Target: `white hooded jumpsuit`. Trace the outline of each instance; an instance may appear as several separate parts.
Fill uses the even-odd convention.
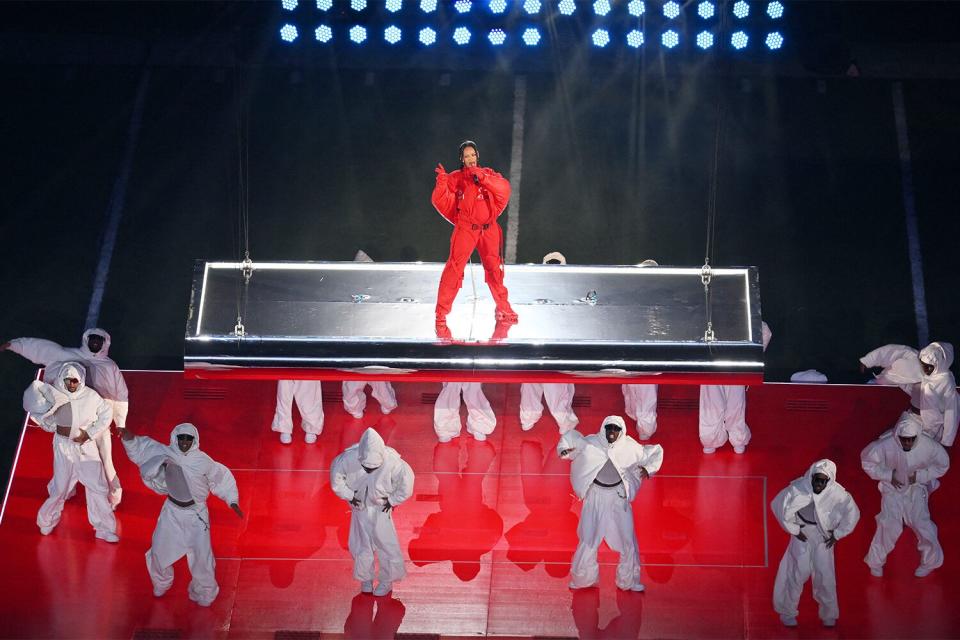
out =
[[[574,492],[583,501],[578,528],[579,543],[572,560],[570,587],[583,588],[596,584],[599,578],[597,555],[600,544],[604,539],[609,547],[620,554],[616,577],[616,586],[621,589],[641,590],[639,553],[633,518],[632,503],[642,483],[640,468],[644,468],[650,476],[659,471],[663,460],[663,448],[659,445],[642,445],[626,434],[626,424],[621,416],[609,416],[603,420],[602,425],[614,423],[621,427],[620,436],[612,443],[608,443],[603,425],[597,433],[585,437],[575,430],[564,434],[557,445],[559,457],[572,460],[570,476]],[[611,487],[604,487],[594,483],[609,461],[622,482]]]
[[[467,431],[479,440],[485,440],[487,435],[491,434],[496,426],[496,417],[492,408],[482,389],[481,383],[444,382],[436,402],[434,412],[434,429],[441,442],[447,442],[460,435],[462,427],[460,416],[460,400],[461,392],[468,411],[467,424]]]
[[[318,435],[322,432],[325,418],[323,410],[321,380],[278,380],[275,414],[271,426],[272,431],[291,435],[293,430],[292,411],[294,400],[301,415],[303,430],[308,434]]]
[[[118,366],[109,356],[111,337],[109,333],[99,327],[84,331],[80,348],[68,348],[48,340],[36,338],[18,338],[10,341],[10,349],[34,363],[48,368],[52,376],[63,363],[69,361],[81,363],[86,370],[87,384],[111,405],[114,422],[119,429],[125,428],[129,407],[129,394],[125,380]],[[96,443],[110,487],[109,499],[112,507],[116,508],[122,497],[122,489],[112,459],[112,443],[108,428],[97,438]],[[104,339],[103,347],[95,354],[88,349],[88,338],[95,333]]]
[[[382,415],[389,415],[398,405],[392,383],[379,381],[371,382],[361,380],[359,381],[342,381],[342,393],[344,409],[356,419],[362,419],[367,400],[365,390],[366,386],[370,384],[372,391],[372,396],[378,401]]]
[[[833,547],[828,548],[825,543],[832,534],[838,541],[850,534],[859,520],[860,512],[853,498],[836,480],[836,464],[829,460],[823,459],[814,463],[805,475],[794,480],[775,497],[771,504],[771,509],[779,524],[791,537],[779,566],[774,585],[773,600],[774,609],[784,618],[797,618],[798,605],[804,584],[812,577],[813,597],[819,605],[819,617],[830,625],[839,617]],[[829,482],[820,494],[813,493],[812,476],[819,473],[828,476]],[[813,523],[804,522],[800,512],[812,504]],[[806,538],[804,542],[795,536],[802,531]]]
[[[237,484],[231,471],[199,449],[199,432],[193,424],[185,423],[176,426],[171,433],[169,447],[145,435],[122,441],[129,457],[140,468],[141,476],[146,486],[159,494],[175,498],[181,503],[194,502],[189,506],[180,506],[169,499],[165,501],[153,533],[151,547],[145,554],[147,568],[156,596],[162,596],[171,586],[174,579],[173,564],[186,555],[191,577],[188,592],[189,599],[202,606],[209,606],[219,594],[219,588],[215,574],[215,560],[211,544],[209,512],[205,501],[211,492],[229,505],[237,504],[239,499]],[[178,448],[177,436],[181,434],[194,436],[192,447],[185,453]]]
[[[738,385],[701,385],[700,390],[699,419],[699,434],[701,443],[705,450],[721,448],[728,440],[737,452],[742,452],[751,440],[751,432],[745,420],[747,386]],[[772,336],[772,332],[764,321],[761,326],[763,350],[765,351]]]
[[[622,384],[621,389],[624,397],[625,413],[632,419],[636,421],[640,440],[647,440],[654,434],[657,428],[657,401],[658,385],[652,384]]]
[[[877,481],[881,496],[881,512],[876,516],[877,528],[865,560],[872,570],[881,571],[887,557],[902,533],[904,523],[914,531],[917,537],[921,561],[917,571],[922,576],[943,565],[943,550],[938,540],[938,530],[930,515],[928,504],[929,494],[939,486],[939,480],[949,469],[949,456],[941,445],[923,433],[921,418],[906,411],[899,420],[893,434],[886,434],[866,447],[861,454],[862,467],[869,477]],[[910,451],[904,451],[899,439],[901,437],[918,437]],[[903,485],[897,489],[891,481],[895,476]],[[911,483],[909,477],[915,473],[915,482]]]
[[[522,430],[527,431],[533,428],[542,415],[544,399],[557,424],[561,435],[575,428],[579,422],[572,406],[575,390],[574,383],[522,383],[520,389],[520,410],[519,414]]]
[[[362,582],[373,581],[375,574],[375,556],[379,559],[379,582],[388,585],[406,576],[403,554],[399,544],[391,510],[384,512],[386,501],[395,508],[413,496],[414,474],[412,469],[393,448],[386,446],[381,436],[371,428],[367,428],[357,443],[347,448],[333,461],[330,474],[332,491],[344,501],[359,500],[359,506],[352,505],[348,547],[354,559],[354,578]],[[377,467],[375,471],[368,473],[364,468]]]
[[[108,500],[109,489],[96,442],[100,434],[109,431],[112,415],[111,405],[103,400],[94,390],[85,385],[86,370],[80,363],[68,362],[62,365],[53,386],[35,381],[24,395],[24,408],[31,413],[44,430],[53,433],[53,476],[47,487],[49,496],[38,512],[37,523],[42,533],[49,534],[60,521],[65,500],[74,492],[77,481],[85,487],[88,520],[96,531],[97,537],[108,539],[116,535],[116,520]],[[70,393],[63,382],[64,378],[77,378],[80,382],[77,391]],[[73,441],[82,430],[91,438],[82,444]],[[56,433],[57,426],[70,427],[69,438]]]
[[[876,376],[877,383],[898,386],[911,397],[911,405],[919,411],[925,433],[945,446],[951,446],[955,439],[960,418],[955,378],[950,371],[954,356],[952,344],[944,342],[933,342],[918,353],[915,349],[902,345],[891,344],[875,349],[859,359],[866,368],[880,367],[884,370]],[[919,361],[935,366],[931,375],[923,374]]]

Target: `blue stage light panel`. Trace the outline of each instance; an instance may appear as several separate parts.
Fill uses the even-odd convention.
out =
[[[402,0],[386,0],[385,5],[386,10],[392,13],[396,13],[402,9]]]
[[[628,12],[631,16],[638,17],[642,16],[645,12],[645,4],[644,0],[630,0],[627,5]]]
[[[714,42],[714,36],[711,32],[707,31],[702,31],[697,35],[696,39],[696,43],[699,48],[703,50],[708,49],[713,46]]]
[[[679,43],[679,34],[674,30],[670,29],[663,33],[661,37],[661,42],[663,46],[669,49],[675,48]]]
[[[744,49],[748,45],[749,39],[748,35],[743,30],[734,32],[731,36],[731,44],[735,49],[740,50]]]
[[[533,27],[530,27],[525,29],[522,35],[522,39],[525,45],[529,47],[533,47],[538,45],[541,39],[541,35],[538,29]]]
[[[680,14],[680,6],[675,0],[670,0],[664,4],[662,10],[665,17],[669,19],[676,19]]]
[[[738,0],[733,6],[733,13],[736,18],[740,19],[744,19],[749,15],[750,9],[749,4],[744,0]]]
[[[331,28],[327,25],[322,24],[315,29],[315,39],[319,42],[324,43],[328,43],[332,39],[333,33]]]
[[[488,4],[489,9],[491,13],[499,15],[504,13],[507,8],[507,4],[506,0],[490,0]]]
[[[464,14],[469,12],[472,8],[472,0],[455,0],[454,7],[456,11],[460,14]]]
[[[526,13],[530,15],[537,14],[541,9],[541,0],[525,0],[523,3],[523,8]]]
[[[506,39],[506,34],[503,29],[495,28],[490,30],[487,37],[490,42],[493,46],[499,46],[503,45]]]
[[[709,0],[704,0],[698,4],[697,11],[698,15],[703,19],[708,19],[712,18],[715,14],[715,7],[714,3]]]
[[[638,48],[643,45],[644,41],[644,36],[643,32],[637,29],[633,29],[626,34],[626,41],[628,45],[633,48]]]
[[[771,19],[778,19],[782,17],[784,12],[784,5],[780,2],[775,0],[768,3],[766,11],[768,15]]]
[[[609,44],[610,40],[609,32],[606,29],[600,28],[594,31],[591,37],[593,46],[600,48],[604,48]]]
[[[595,14],[599,16],[606,16],[611,10],[611,6],[609,0],[596,0],[593,4],[593,9]]]
[[[367,0],[351,0],[351,8],[355,11],[361,11],[367,8]]]
[[[393,45],[399,42],[402,38],[402,32],[400,28],[394,25],[389,25],[384,31],[384,40],[389,44]]]
[[[366,40],[367,36],[367,32],[366,28],[360,25],[355,25],[349,29],[349,39],[356,44],[361,44]]]
[[[299,34],[298,33],[297,27],[291,24],[284,24],[279,31],[281,39],[287,43],[291,43],[296,40]]]
[[[437,0],[420,0],[420,8],[423,13],[431,13],[437,10]]]
[[[436,43],[437,36],[436,31],[430,27],[425,27],[420,30],[418,37],[419,41],[425,46],[430,46]]]
[[[282,8],[288,11],[292,11],[296,9],[299,3],[298,0],[282,0],[281,2]]]
[[[765,43],[768,49],[772,50],[776,50],[780,49],[783,45],[784,39],[780,32],[775,31],[768,34],[765,40]]]
[[[316,6],[318,10],[323,11],[328,11],[332,8],[333,0],[316,0]]]
[[[558,11],[563,15],[567,16],[571,15],[575,12],[576,8],[575,0],[560,0],[557,5]]]
[[[470,30],[462,26],[455,29],[453,35],[453,39],[456,44],[460,46],[463,46],[470,42],[471,34]]]

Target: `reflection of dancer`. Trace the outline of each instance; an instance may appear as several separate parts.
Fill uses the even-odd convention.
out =
[[[578,532],[580,541],[572,561],[570,588],[577,589],[595,586],[599,580],[598,548],[605,539],[609,547],[620,554],[616,578],[617,587],[624,590],[643,591],[645,586],[640,582],[640,561],[634,525],[632,505],[643,480],[659,470],[663,459],[663,448],[659,445],[641,445],[625,433],[625,422],[619,415],[606,417],[599,432],[585,437],[577,431],[571,431],[563,436],[556,447],[560,457],[573,460],[570,474],[571,482],[576,493],[583,501]]]
[[[383,597],[392,591],[392,583],[407,575],[391,511],[413,495],[414,473],[396,450],[386,446],[381,436],[374,429],[367,429],[356,444],[348,448],[333,461],[330,474],[332,492],[351,505],[349,550],[354,559],[354,577],[361,582],[361,592]],[[375,556],[379,558],[379,583],[374,590]]]
[[[514,526],[505,535],[509,548],[506,557],[524,571],[530,571],[543,561],[548,575],[559,578],[568,575],[570,568],[570,549],[577,545],[576,531],[578,522],[576,514],[572,510],[573,498],[569,490],[569,481],[565,476],[565,462],[554,455],[551,450],[545,459],[543,445],[538,441],[526,440],[521,443],[520,458],[521,479],[524,502],[529,513],[525,519]]]
[[[460,447],[435,445],[433,470],[437,477],[440,511],[429,516],[422,526],[420,536],[409,543],[410,560],[419,567],[434,562],[451,560],[454,574],[463,581],[473,580],[480,572],[480,558],[496,545],[502,535],[503,518],[483,501],[483,481],[496,456],[494,446],[486,442],[467,442],[467,455],[464,467],[459,464]]]
[[[361,593],[354,597],[351,603],[351,611],[344,624],[344,636],[350,639],[367,640],[394,639],[405,615],[405,606],[397,598],[373,598],[366,594]]]
[[[577,628],[577,637],[583,640],[637,638],[640,632],[642,619],[643,596],[628,591],[618,590],[616,595],[617,607],[619,615],[611,620],[604,629],[600,629],[600,591],[595,589],[577,591],[573,594],[571,606],[574,622]]]
[[[938,442],[924,433],[922,419],[911,412],[904,412],[896,425],[894,434],[886,434],[866,447],[861,454],[862,468],[872,479],[877,480],[881,496],[881,512],[876,516],[877,528],[865,560],[874,576],[880,577],[888,554],[892,551],[903,530],[904,523],[915,532],[922,561],[915,571],[915,577],[924,577],[942,565],[944,560],[943,550],[938,540],[938,528],[931,518],[928,502],[930,493],[939,486],[939,479],[949,470],[949,456]]]
[[[441,276],[437,297],[436,316],[437,329],[443,329],[457,293],[462,285],[464,268],[474,250],[478,250],[485,273],[485,278],[495,302],[497,321],[517,322],[517,315],[508,302],[508,292],[503,283],[504,275],[501,256],[502,234],[497,218],[507,206],[510,196],[510,184],[502,175],[489,168],[480,168],[476,143],[468,140],[460,145],[461,169],[448,173],[439,163],[436,170],[437,177],[431,200],[438,212],[455,226],[451,239],[449,256]]]
[[[780,563],[774,585],[773,604],[783,624],[789,627],[797,626],[798,606],[804,584],[811,578],[813,596],[819,605],[819,614],[824,626],[833,627],[839,615],[833,548],[837,541],[850,534],[859,520],[860,512],[851,495],[836,480],[836,464],[830,460],[822,459],[813,464],[805,475],[796,479],[776,496],[771,504],[771,509],[780,525],[791,537]]]

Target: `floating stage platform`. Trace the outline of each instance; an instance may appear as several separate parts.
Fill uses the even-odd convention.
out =
[[[759,384],[763,373],[759,280],[756,268],[699,268],[565,265],[507,265],[504,278],[520,323],[509,325],[495,323],[494,306],[481,265],[468,263],[460,292],[447,319],[451,336],[437,337],[434,320],[437,287],[443,265],[439,263],[270,262],[196,262],[185,344],[185,374],[192,379],[370,379],[403,381],[549,382],[695,384]]]

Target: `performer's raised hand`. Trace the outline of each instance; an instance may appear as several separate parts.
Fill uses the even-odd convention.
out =
[[[439,176],[437,177],[444,176],[445,176],[447,172],[446,171],[442,164],[443,163],[438,163],[437,168],[436,166],[435,173]]]

